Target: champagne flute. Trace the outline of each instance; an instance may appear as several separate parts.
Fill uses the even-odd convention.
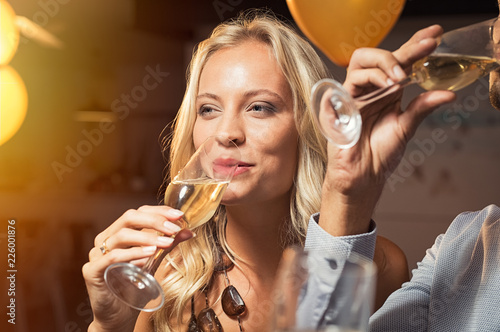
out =
[[[335,332],[368,332],[368,323],[374,302],[376,275],[376,267],[373,261],[351,252],[347,257],[343,257],[337,253],[326,250],[318,250],[306,251],[298,247],[290,247],[285,250],[278,269],[273,297],[274,307],[271,324],[271,332],[306,332],[310,331]],[[317,307],[320,303],[325,305],[321,308]]]
[[[331,142],[341,148],[346,149],[356,144],[361,134],[361,122],[360,110],[367,105],[376,101],[411,84],[417,84],[427,90],[450,90],[455,91],[465,87],[494,70],[500,67],[500,57],[494,36],[500,32],[499,21],[495,18],[464,27],[443,34],[437,47],[430,55],[414,63],[411,74],[402,81],[353,99],[341,84],[331,79],[324,79],[317,82],[312,88],[312,105],[317,123],[325,137]]]
[[[218,207],[223,196],[224,192],[232,178],[240,160],[240,153],[236,144],[232,141],[219,136],[211,136],[198,148],[188,162],[169,184],[166,190],[164,201],[166,205],[184,212],[184,216],[180,221],[181,227],[191,229],[197,227],[210,220]],[[149,312],[157,310],[164,304],[164,295],[160,285],[153,276],[158,267],[169,251],[159,248],[148,260],[144,266],[140,268],[130,263],[116,263],[111,265],[106,269],[104,277],[107,285],[114,295],[128,305],[136,309]]]

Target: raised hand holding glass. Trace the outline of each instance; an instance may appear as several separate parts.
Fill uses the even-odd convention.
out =
[[[474,82],[481,77],[500,67],[500,57],[498,53],[497,36],[500,32],[499,21],[495,18],[451,31],[442,35],[439,44],[431,55],[414,63],[411,74],[405,79],[397,83],[353,99],[341,84],[331,79],[324,79],[317,82],[312,89],[312,103],[317,122],[322,132],[329,141],[341,148],[349,148],[356,144],[361,134],[361,121],[360,110],[367,105],[376,101],[409,85],[415,83],[427,90],[458,90]]]
[[[180,227],[192,229],[205,223],[212,217],[219,205],[225,190],[232,178],[240,160],[240,152],[235,143],[225,138],[217,136],[211,136],[200,146],[183,168],[168,185],[165,195],[165,205],[183,211],[184,215]],[[153,276],[158,267],[169,251],[159,248],[147,262],[142,269],[130,263],[118,263],[110,265],[105,272],[105,280],[108,286],[115,296],[131,307],[144,311],[156,311],[164,304],[164,296],[160,285]]]

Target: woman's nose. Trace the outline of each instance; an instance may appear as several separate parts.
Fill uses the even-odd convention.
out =
[[[244,122],[240,115],[233,116],[226,113],[222,118],[217,128],[217,134],[223,136],[232,141],[238,145],[244,142],[245,138]]]

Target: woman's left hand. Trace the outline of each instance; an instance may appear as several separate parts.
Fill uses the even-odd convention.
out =
[[[366,106],[361,111],[363,123],[361,137],[356,145],[348,149],[340,149],[329,143],[328,150],[328,167],[324,185],[320,221],[321,226],[333,235],[346,235],[362,233],[368,230],[370,220],[387,178],[394,171],[401,160],[407,144],[424,118],[440,105],[453,101],[456,95],[449,91],[430,91],[422,93],[411,101],[404,111],[401,107],[402,92],[399,91]],[[354,98],[403,79],[410,73],[412,64],[417,60],[431,53],[437,45],[437,39],[442,33],[442,27],[435,25],[419,31],[407,42],[394,52],[370,48],[362,48],[354,52],[348,70],[344,87]]]

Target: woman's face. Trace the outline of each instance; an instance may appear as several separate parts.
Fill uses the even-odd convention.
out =
[[[193,136],[195,147],[199,146],[209,135],[224,135],[237,143],[241,152],[241,160],[235,175],[224,196],[223,203],[227,205],[242,204],[249,204],[280,199],[289,200],[289,193],[292,186],[297,163],[297,155],[298,135],[294,120],[292,94],[289,86],[275,59],[265,44],[255,41],[248,41],[236,47],[222,49],[213,54],[207,62],[201,74],[196,103],[196,108],[198,113],[194,128]]]

